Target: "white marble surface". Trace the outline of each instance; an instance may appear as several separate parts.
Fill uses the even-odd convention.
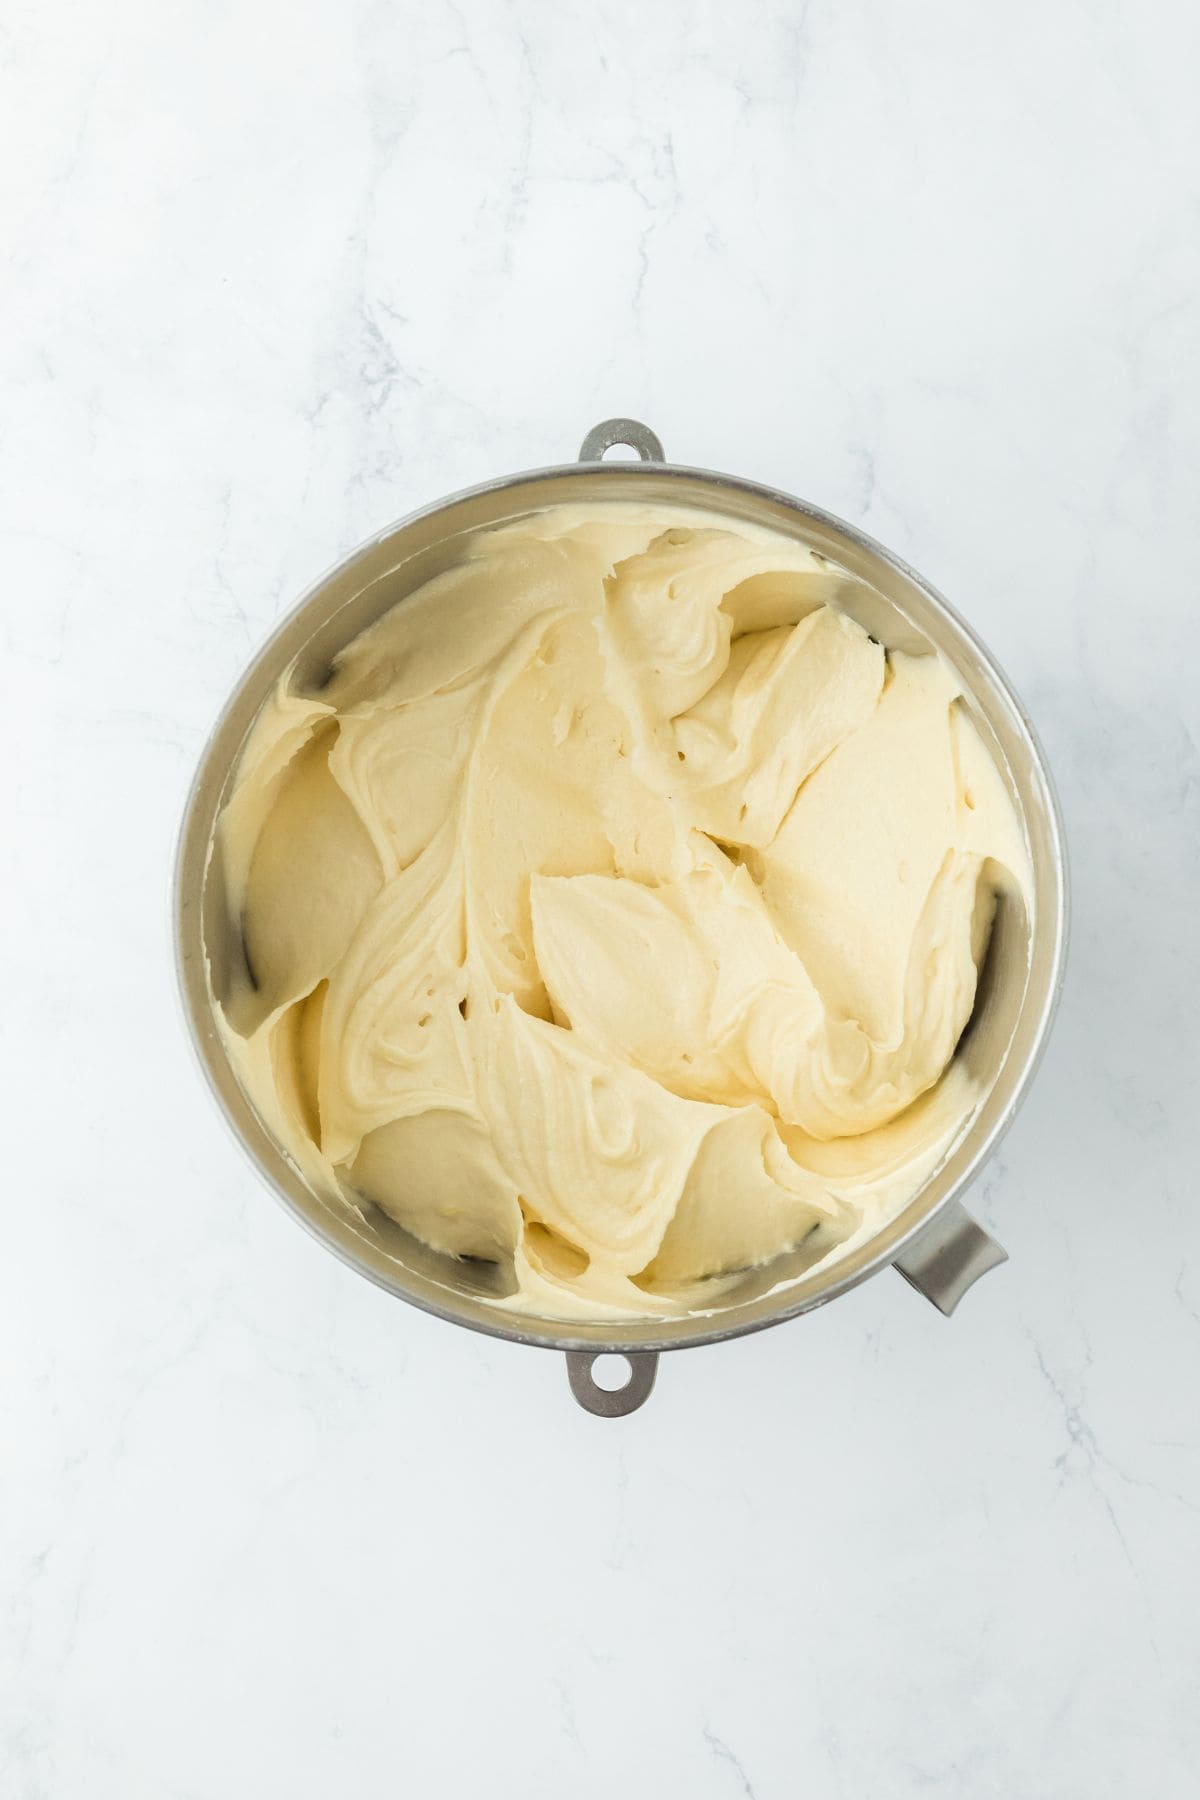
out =
[[[1191,1797],[1200,1764],[1200,1240],[1196,1208],[1200,364],[1199,24],[1185,0],[1015,0],[1004,8],[859,0],[733,5],[565,0],[327,0],[323,3],[11,0],[0,16],[0,485],[9,807],[4,833],[6,1202],[0,1289],[0,1791],[21,1800],[382,1800],[383,1796],[993,1797]],[[166,900],[173,830],[201,740],[248,653],[311,578],[357,540],[413,505],[490,474],[571,456],[590,422],[624,410],[648,419],[676,458],[772,480],[866,526],[947,590],[988,639],[1034,711],[1061,784],[1075,864],[1075,938],[1063,1012],[1036,1090],[974,1203],[1012,1252],[948,1324],[889,1274],[796,1325],[664,1362],[652,1404],[625,1423],[595,1422],[571,1405],[560,1360],[443,1327],[375,1290],[314,1245],[254,1183],[201,1090],[175,1011]]]

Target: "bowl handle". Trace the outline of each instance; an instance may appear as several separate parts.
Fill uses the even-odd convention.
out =
[[[602,460],[607,450],[619,445],[633,449],[642,462],[665,463],[664,449],[660,439],[650,428],[638,421],[628,418],[614,418],[600,422],[587,433],[580,448],[579,457],[580,462],[593,462]]]
[[[566,1357],[569,1382],[576,1401],[588,1412],[601,1417],[622,1417],[638,1409],[648,1398],[654,1386],[658,1359],[658,1352],[567,1352]],[[626,1385],[614,1390],[599,1386],[593,1378],[593,1365],[599,1355],[617,1355],[628,1364],[630,1373]]]
[[[900,1274],[948,1317],[964,1294],[980,1276],[1007,1260],[1007,1252],[956,1202],[942,1209],[928,1226],[907,1246],[893,1264]]]

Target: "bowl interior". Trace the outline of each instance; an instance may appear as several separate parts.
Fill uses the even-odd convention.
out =
[[[938,1208],[961,1191],[1007,1125],[1035,1064],[1058,990],[1066,906],[1061,837],[1053,795],[1029,724],[993,662],[959,617],[913,572],[851,527],[781,494],[709,472],[616,462],[532,473],[461,494],[387,530],[318,583],[263,648],[234,694],[205,750],[185,817],[177,873],[178,952],[184,1003],[205,1071],[230,1122],[261,1173],[301,1221],[349,1263],[390,1290],[449,1319],[499,1335],[564,1348],[669,1348],[738,1334],[823,1303],[891,1260]],[[988,1091],[967,1129],[926,1185],[885,1229],[829,1266],[804,1272],[803,1253],[785,1254],[724,1290],[713,1312],[673,1319],[568,1324],[497,1309],[497,1270],[434,1253],[376,1209],[357,1223],[316,1195],[261,1122],[229,1064],[211,1005],[225,996],[242,951],[240,923],[230,915],[214,832],[245,737],[262,704],[290,664],[297,689],[319,689],[339,649],[401,599],[457,561],[463,535],[553,505],[599,500],[695,506],[786,533],[838,564],[850,576],[839,603],[890,650],[938,651],[956,668],[973,719],[1004,772],[1027,833],[1033,869],[1032,914],[1015,900],[1001,899],[974,1013],[958,1052]]]

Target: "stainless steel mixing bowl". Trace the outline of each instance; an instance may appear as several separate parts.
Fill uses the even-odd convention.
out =
[[[635,420],[609,420],[586,435],[578,463],[509,476],[445,499],[388,528],[314,586],[255,658],[226,707],[201,758],[182,826],[175,891],[178,968],[185,1010],[204,1071],[231,1126],[259,1172],[295,1217],[347,1263],[391,1292],[455,1324],[566,1353],[572,1392],[592,1412],[612,1417],[635,1410],[652,1390],[659,1353],[734,1337],[806,1313],[891,1264],[947,1315],[968,1286],[1006,1254],[964,1211],[959,1199],[1011,1121],[1037,1066],[1061,985],[1066,936],[1067,882],[1061,822],[1044,757],[1023,709],[991,657],[959,616],[920,576],[858,530],[781,492],[739,478],[666,463],[658,438]],[[890,650],[938,650],[956,669],[975,722],[1004,770],[1027,833],[1034,875],[1031,917],[1016,901],[1001,901],[972,1019],[958,1052],[987,1084],[986,1097],[951,1153],[900,1214],[877,1235],[825,1269],[804,1270],[788,1254],[750,1272],[704,1316],[570,1324],[500,1311],[489,1296],[490,1271],[431,1251],[377,1211],[358,1222],[336,1213],[314,1192],[264,1127],[230,1067],[214,1018],[213,1003],[226,993],[241,924],[228,911],[213,831],[250,725],[284,670],[295,663],[297,684],[319,683],[339,649],[389,608],[455,562],[464,535],[550,506],[598,499],[697,506],[793,536],[849,573],[844,607]],[[613,1393],[594,1380],[593,1361],[611,1350],[626,1356],[627,1384]],[[640,460],[603,461],[607,449],[630,447]]]

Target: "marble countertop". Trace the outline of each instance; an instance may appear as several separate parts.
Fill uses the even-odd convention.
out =
[[[206,1800],[686,1794],[694,1800],[1191,1797],[1200,1755],[1200,1230],[1196,1205],[1200,847],[1196,634],[1200,443],[1200,24],[1182,0],[1020,0],[1002,9],[867,0],[632,6],[609,0],[322,0],[302,5],[15,2],[0,21],[0,493],[9,764],[5,892],[6,1240],[0,1266],[0,1791],[19,1800]],[[1061,788],[1074,866],[1074,940],[1063,1009],[1033,1095],[970,1202],[1011,1253],[947,1322],[890,1273],[793,1325],[664,1361],[651,1404],[625,1422],[595,1421],[571,1404],[561,1359],[454,1330],[380,1293],[313,1243],[255,1183],[201,1089],[176,1010],[166,899],[174,831],[201,742],[249,653],[307,584],[350,546],[415,505],[495,473],[572,457],[587,426],[614,412],[645,417],[676,459],[762,478],[848,517],[920,567],[983,633],[1033,712]]]

